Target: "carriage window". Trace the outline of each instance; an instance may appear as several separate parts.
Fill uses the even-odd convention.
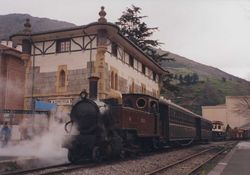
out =
[[[131,100],[130,99],[126,99],[124,102],[124,106],[129,107],[133,107],[133,104]]]
[[[138,98],[140,99],[137,99],[136,104],[138,108],[144,108],[146,105],[146,100],[142,98]]]
[[[150,103],[150,108],[151,112],[154,112],[152,113],[157,112],[158,112],[158,108],[157,103],[158,102],[152,101]]]

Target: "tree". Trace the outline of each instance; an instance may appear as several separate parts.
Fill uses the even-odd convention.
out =
[[[164,60],[169,61],[174,61],[174,59],[173,58],[169,58],[169,52],[164,52],[163,54],[159,54],[157,50],[162,43],[161,43],[157,40],[152,39],[150,38],[153,34],[154,32],[158,30],[158,27],[148,27],[148,25],[142,20],[148,17],[146,16],[141,15],[141,8],[133,5],[131,7],[126,9],[118,20],[117,24],[120,28],[120,33],[126,37],[137,46],[146,54],[159,64]],[[178,88],[171,84],[171,82],[173,78],[174,77],[169,75],[171,74],[167,74],[162,76],[164,87],[170,91],[178,91]]]
[[[184,78],[185,84],[190,85],[191,83],[191,76],[188,74],[184,76]]]
[[[222,77],[222,82],[226,82],[226,78],[224,77]]]
[[[162,82],[163,80],[163,84],[164,88],[174,93],[175,94],[179,92],[179,88],[176,86],[172,84],[171,83],[173,79],[174,75],[172,74],[171,74],[167,76],[164,76]]]
[[[235,104],[234,108],[234,112],[235,112],[244,117],[246,117],[250,118],[250,98],[249,96],[245,96],[241,98],[240,98],[239,102],[236,104]]]
[[[161,55],[156,51],[157,47],[159,47],[161,43],[157,40],[150,39],[154,32],[158,30],[158,27],[148,27],[146,23],[142,21],[143,19],[147,17],[148,16],[142,16],[141,13],[141,8],[133,5],[132,4],[131,8],[127,8],[123,13],[116,24],[120,27],[120,32],[131,41],[140,48],[148,55],[154,59],[157,63],[159,63],[163,60],[175,60],[172,58],[168,58],[169,53],[168,52]]]
[[[144,50],[148,47],[150,46],[153,47],[158,46],[160,43],[156,40],[149,39],[149,38],[153,33],[155,31],[159,29],[157,27],[149,28],[145,22],[142,22],[142,19],[148,17],[146,16],[142,16],[141,13],[141,8],[135,6],[133,4],[131,8],[127,8],[127,10],[123,12],[122,16],[118,19],[120,21],[116,24],[118,24],[121,30],[121,33],[125,36],[142,49]]]
[[[193,73],[192,76],[192,83],[195,84],[199,81],[199,77],[197,73]]]
[[[174,77],[175,80],[179,79],[178,78],[178,74],[175,74]]]
[[[182,85],[183,83],[183,75],[181,73],[179,76],[179,80]]]

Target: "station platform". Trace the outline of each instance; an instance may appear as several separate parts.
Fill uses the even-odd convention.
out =
[[[250,157],[250,141],[240,141],[224,158],[224,159],[220,161],[214,169],[207,174],[209,175],[250,175],[250,163],[249,165]]]

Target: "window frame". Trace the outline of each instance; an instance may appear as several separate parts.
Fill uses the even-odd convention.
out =
[[[56,42],[56,53],[60,53],[69,52],[71,51],[71,39],[67,38],[65,39],[58,39]]]
[[[117,43],[113,42],[111,44],[111,54],[116,57],[118,56],[118,47]]]

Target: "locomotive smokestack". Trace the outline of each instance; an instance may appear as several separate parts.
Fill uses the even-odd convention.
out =
[[[98,84],[99,77],[93,76],[92,76],[88,78],[89,80],[89,98],[93,99],[97,99]]]

